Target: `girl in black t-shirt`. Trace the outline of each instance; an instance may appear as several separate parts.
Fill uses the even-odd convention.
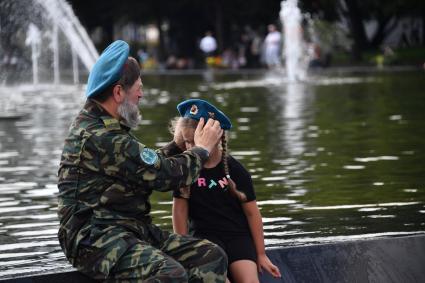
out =
[[[226,252],[229,262],[228,274],[232,282],[253,282],[254,277],[258,283],[258,271],[266,270],[275,277],[280,277],[280,270],[270,261],[265,252],[262,218],[256,203],[256,199],[250,174],[239,162],[227,153],[227,139],[224,133],[221,142],[209,154],[209,158],[201,172],[197,181],[187,188],[181,188],[173,192],[173,228],[175,233],[184,234],[192,233],[196,237],[205,238],[221,246]],[[218,120],[224,130],[230,129],[231,125],[230,121],[222,112],[206,101],[198,99],[190,99],[179,104],[178,109],[182,117],[176,118],[172,123],[172,131],[177,139],[179,147],[184,150],[194,147],[194,132],[201,117],[205,119],[212,118]]]

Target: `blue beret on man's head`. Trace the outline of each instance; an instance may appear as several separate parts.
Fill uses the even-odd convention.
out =
[[[198,99],[188,99],[178,104],[177,108],[181,116],[191,118],[199,121],[200,117],[204,118],[205,122],[210,118],[212,118],[220,122],[221,128],[225,130],[229,130],[232,126],[232,125],[229,119],[224,113],[208,102],[204,100]]]
[[[90,72],[86,92],[86,96],[89,98],[101,93],[111,85],[116,82],[120,79],[123,67],[129,55],[129,46],[126,42],[121,40],[117,40],[108,46],[102,53]]]

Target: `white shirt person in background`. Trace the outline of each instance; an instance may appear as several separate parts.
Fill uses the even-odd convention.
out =
[[[217,47],[217,43],[215,38],[213,37],[211,32],[209,31],[208,30],[205,34],[205,36],[201,39],[200,44],[200,48],[206,57],[207,56],[211,56],[216,51]]]
[[[265,46],[265,61],[268,68],[275,68],[280,66],[281,64],[280,56],[281,42],[281,34],[277,29],[275,25],[272,24],[268,25],[268,31],[269,31],[266,37],[264,42]]]

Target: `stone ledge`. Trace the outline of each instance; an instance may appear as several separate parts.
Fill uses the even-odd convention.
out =
[[[265,283],[283,282],[287,283],[304,282],[399,282],[407,283],[424,282],[425,278],[425,234],[421,235],[340,242],[336,243],[268,249],[267,254],[274,263],[279,266],[283,277],[276,279],[265,273],[260,275],[260,282]],[[90,283],[97,282],[76,271],[63,272],[29,276],[3,280],[0,279],[0,283]]]

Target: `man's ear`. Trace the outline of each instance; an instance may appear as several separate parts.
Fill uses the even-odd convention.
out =
[[[116,103],[120,104],[123,100],[124,102],[125,95],[124,90],[121,85],[117,84],[118,85],[115,85],[112,92],[113,92],[113,97]]]

